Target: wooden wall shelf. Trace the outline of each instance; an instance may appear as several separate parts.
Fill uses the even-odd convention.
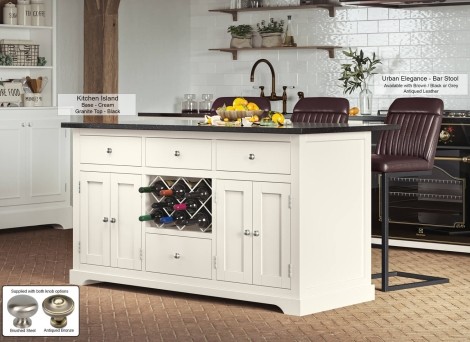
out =
[[[266,7],[251,8],[229,9],[219,9],[209,10],[209,12],[219,12],[224,13],[231,14],[233,21],[238,21],[238,12],[252,12],[261,11],[284,10],[291,10],[306,9],[310,9],[323,8],[328,10],[330,18],[335,16],[335,6],[330,4],[316,4],[314,5],[290,6]]]
[[[299,50],[316,49],[328,51],[329,58],[334,58],[334,49],[343,47],[339,46],[311,46],[289,47],[279,46],[281,47],[261,48],[220,48],[208,49],[211,51],[216,51],[227,52],[232,53],[233,60],[237,60],[239,50],[240,51],[251,51],[272,50],[296,49]]]

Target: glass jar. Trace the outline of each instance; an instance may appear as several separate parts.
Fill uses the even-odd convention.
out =
[[[202,114],[209,114],[211,110],[213,102],[212,100],[213,98],[213,94],[202,94],[202,100],[203,101],[199,102],[199,113]]]
[[[184,96],[184,100],[182,103],[182,113],[196,113],[198,112],[196,98],[195,94],[185,94]]]

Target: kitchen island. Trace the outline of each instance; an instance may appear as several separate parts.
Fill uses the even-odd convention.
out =
[[[198,120],[159,121],[155,118],[134,118],[114,124],[69,122],[61,125],[73,129],[73,183],[74,237],[73,268],[70,273],[70,283],[85,284],[101,281],[278,305],[285,314],[304,315],[373,300],[375,289],[371,282],[370,171],[370,131],[397,129],[394,125],[326,124],[297,124],[281,127],[230,127],[197,125]],[[172,191],[178,204],[189,205],[185,210],[176,210],[163,204],[171,193],[159,193],[160,185]],[[154,220],[140,222],[138,217],[149,213]],[[163,223],[160,218],[162,211],[168,220]],[[184,215],[174,223],[170,217]]]

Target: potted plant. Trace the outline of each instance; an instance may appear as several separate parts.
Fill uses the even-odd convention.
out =
[[[343,51],[344,55],[352,59],[350,63],[341,64],[342,73],[339,80],[343,82],[343,90],[344,94],[352,94],[356,89],[360,89],[359,100],[359,105],[360,113],[364,115],[372,114],[372,93],[368,87],[368,80],[372,74],[376,74],[375,70],[378,64],[382,63],[373,52],[372,57],[367,57],[361,49],[358,54],[358,52],[349,48],[349,51]]]
[[[252,40],[251,40],[253,32],[253,27],[250,25],[243,24],[241,25],[233,25],[228,27],[227,32],[231,33],[232,37],[230,44],[230,47],[235,48],[252,48]]]
[[[276,47],[282,45],[282,34],[284,30],[284,20],[276,21],[272,17],[268,23],[264,20],[257,24],[257,30],[262,38],[262,42],[261,47]]]

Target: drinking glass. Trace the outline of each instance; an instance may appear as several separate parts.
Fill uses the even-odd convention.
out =
[[[202,114],[208,114],[210,113],[213,102],[212,100],[213,98],[213,94],[202,94],[202,100],[203,101],[199,102],[199,113]]]

